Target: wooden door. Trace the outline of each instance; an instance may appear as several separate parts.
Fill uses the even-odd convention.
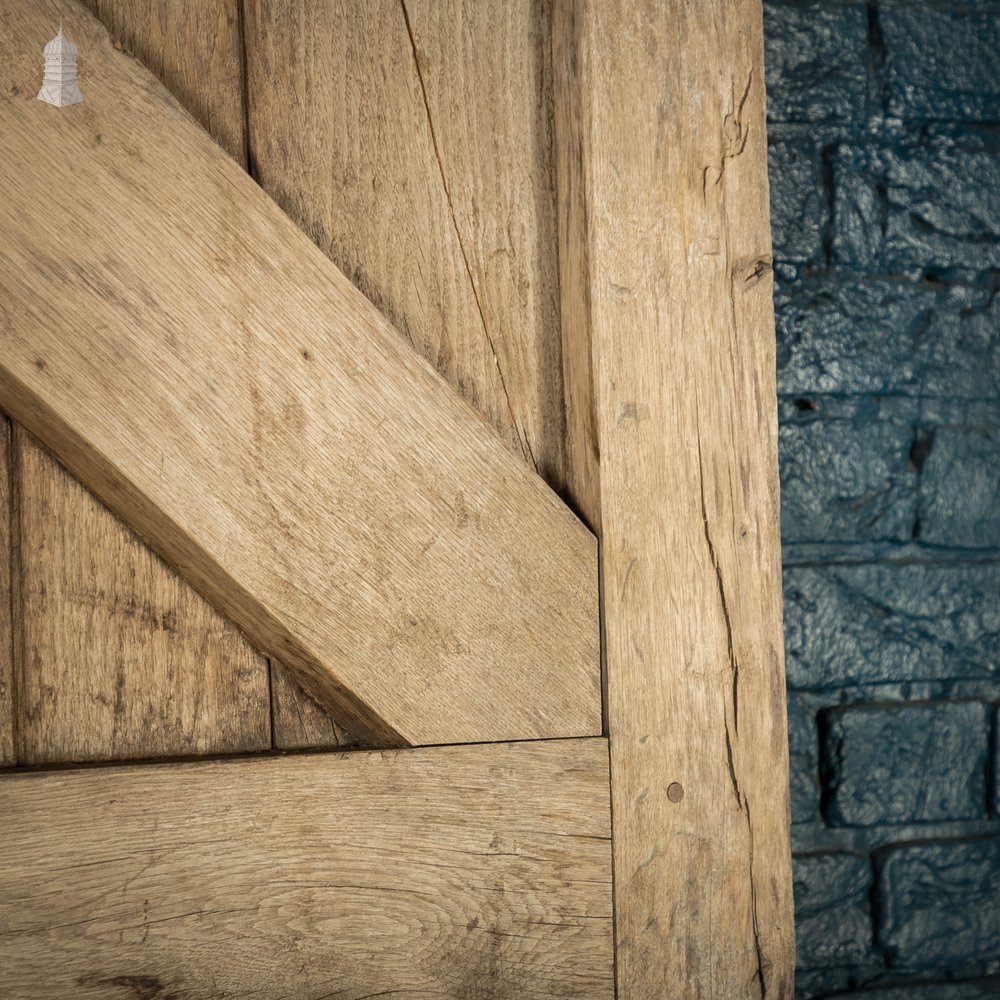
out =
[[[0,178],[0,512],[0,668],[0,830],[0,992],[20,997],[618,997],[791,996],[792,938],[778,537],[773,336],[760,4],[422,0],[358,5],[344,0],[94,1],[0,0],[2,158]],[[43,45],[58,27],[77,44],[83,103],[59,110],[34,99]]]

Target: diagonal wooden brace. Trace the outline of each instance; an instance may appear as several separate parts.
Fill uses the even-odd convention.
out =
[[[265,650],[293,669],[310,692],[370,740],[417,744],[592,735],[601,727],[595,540],[541,480],[510,455],[481,419],[403,344],[381,315],[186,114],[146,70],[116,49],[94,19],[79,20],[75,41],[87,66],[85,102],[61,110],[35,100],[41,48],[59,17],[54,3],[7,0],[0,23],[0,137],[0,405],[37,435],[78,477]]]

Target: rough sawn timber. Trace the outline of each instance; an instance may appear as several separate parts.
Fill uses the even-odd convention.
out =
[[[16,666],[18,763],[24,765],[63,762],[255,751],[271,748],[267,660],[249,646],[245,638],[76,481],[19,426],[13,434],[18,482],[16,529],[18,583],[13,592],[18,626]]]
[[[0,869],[0,995],[27,1000],[99,1000],[128,995],[196,1000],[251,995],[261,1000],[327,996],[347,1000],[384,996],[503,1000],[612,999],[613,987],[610,818],[607,741],[594,739],[87,769],[0,777],[4,862]]]
[[[14,427],[13,483],[18,509],[17,563],[11,591],[17,611],[17,759],[20,764],[260,750],[271,747],[268,663],[235,627],[217,613],[23,430]],[[237,0],[224,0],[208,5],[196,0],[86,0],[111,33],[114,42],[141,59],[233,158],[245,161],[242,54]],[[71,39],[79,7],[69,0],[59,10]],[[275,667],[275,687],[294,685]],[[87,51],[80,55],[85,85],[89,71]]]
[[[54,451],[74,473],[267,651],[295,670],[311,692],[362,737],[402,743],[437,743],[592,734],[600,730],[595,541],[562,504],[403,343],[383,318],[140,66],[114,49],[104,28],[83,15],[73,27],[91,68],[85,102],[63,115],[32,99],[37,39],[46,37],[56,4],[8,0],[0,37],[11,56],[0,71],[0,87],[14,96],[0,104],[6,154],[0,163],[0,284],[5,310],[0,371],[0,403]]]
[[[457,0],[301,0],[247,0],[244,4],[249,162],[255,179],[432,365],[558,493],[565,486],[563,417],[553,157],[549,0],[506,0],[502,4]],[[275,671],[272,732],[277,747],[343,743],[343,733]]]
[[[618,994],[631,1000],[666,997],[791,998],[794,960],[781,604],[774,337],[765,130],[762,17],[759,0],[635,4],[622,0],[559,0],[554,33],[560,151],[560,210],[564,275],[580,291],[564,329],[568,358],[592,356],[600,473],[599,498],[582,498],[587,515],[600,520],[614,820]],[[586,401],[570,427],[584,456],[589,450]]]
[[[12,540],[13,536],[11,482],[11,426],[9,420],[0,412],[0,767],[16,764],[15,745],[14,635],[12,616],[13,608],[11,574],[13,563]]]
[[[563,423],[549,57],[550,0],[505,0],[500,4],[457,0],[302,0],[245,0],[250,164],[257,180],[457,391],[488,419],[511,448],[558,490],[563,484]]]
[[[158,78],[193,116],[234,159],[246,167],[246,118],[244,105],[243,42],[241,35],[240,0],[139,0],[80,0],[108,29],[115,43],[131,53]],[[75,5],[72,0],[62,4],[64,18],[72,12]]]
[[[84,0],[85,4],[109,30],[114,41],[139,59],[227,152],[245,168],[247,164],[247,122],[242,0],[219,0],[209,5],[202,0]],[[271,671],[270,740],[277,748],[342,745],[353,739],[317,705],[279,663],[264,666]],[[191,752],[191,743],[180,741],[157,707],[166,695],[158,681],[165,673],[147,674],[146,680],[154,682],[143,692],[131,690],[128,705],[120,698],[114,702],[121,715],[136,711],[131,702],[141,699],[146,706],[148,752],[136,756]],[[69,696],[76,674],[64,673],[51,693],[62,702],[62,726],[48,726],[45,751],[52,759],[59,748],[53,737],[62,735],[71,743],[78,742],[80,733],[91,734],[84,701]],[[175,689],[193,685],[202,669],[198,660],[179,657],[168,678]],[[45,471],[61,480],[64,495],[62,504],[83,503],[69,476],[53,461]],[[137,578],[150,589],[149,598],[165,585],[169,568],[151,565]],[[94,552],[90,547],[98,569],[108,560],[119,566],[126,557],[140,558],[139,552]],[[99,643],[105,632],[113,645],[117,620],[111,615],[104,626],[94,617],[92,634]],[[226,729],[222,729],[217,746],[203,738],[199,742],[213,752],[224,752],[229,745]],[[246,719],[247,743],[258,733],[255,711]],[[186,599],[187,584],[176,579],[172,581],[180,599]],[[62,609],[50,604],[46,617],[59,621]],[[228,707],[232,716],[246,701],[233,697]],[[210,638],[227,632],[219,621],[209,633]],[[103,538],[114,539],[114,533],[107,529]],[[235,651],[238,644],[229,641],[227,649]],[[29,759],[34,748],[28,743]]]

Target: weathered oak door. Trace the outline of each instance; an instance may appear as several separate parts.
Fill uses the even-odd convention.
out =
[[[774,365],[760,4],[753,1],[649,4],[622,0],[308,0],[0,1],[0,589],[0,725],[0,995],[22,998],[397,997],[790,997],[793,960],[779,567]],[[43,45],[60,27],[77,45],[83,102],[61,109],[36,100]]]

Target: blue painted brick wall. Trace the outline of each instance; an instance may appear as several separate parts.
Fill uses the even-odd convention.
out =
[[[1000,0],[765,0],[770,170],[774,250],[793,837],[800,997],[853,996],[879,1000],[977,1000],[1000,996],[1000,335]]]
[[[987,769],[991,720],[989,707],[984,702],[955,700],[916,704],[883,703],[833,708],[822,713],[822,779],[824,790],[823,815],[830,826],[862,826],[986,819],[987,800]]]

